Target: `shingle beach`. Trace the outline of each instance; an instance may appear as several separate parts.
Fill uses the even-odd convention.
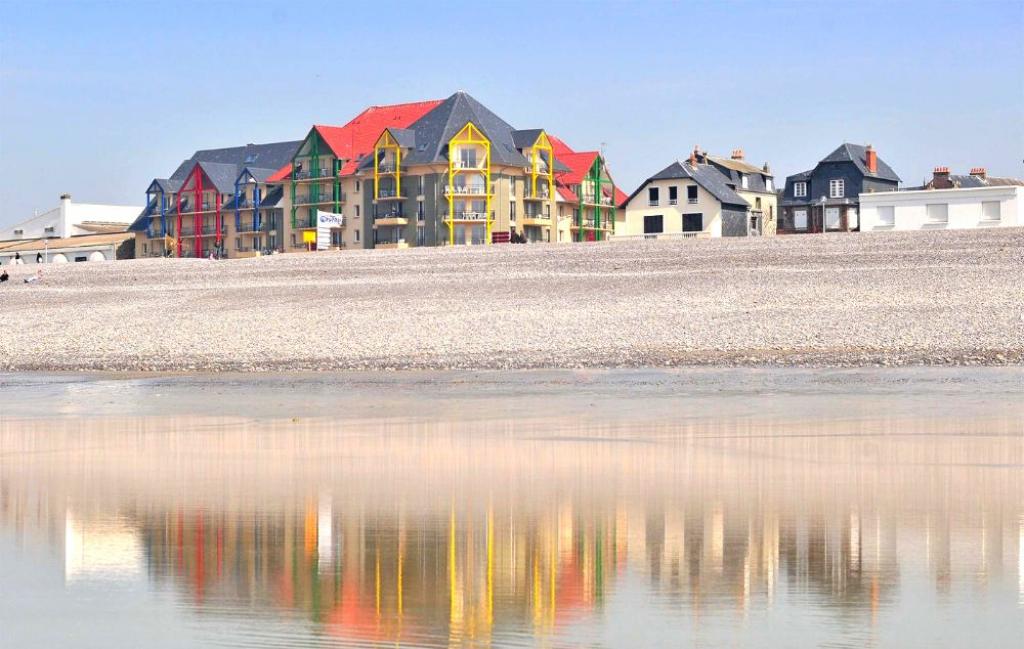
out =
[[[1024,228],[951,232],[846,234],[763,238],[553,245],[499,245],[476,248],[330,252],[227,261],[160,259],[44,266],[41,282],[23,283],[36,266],[6,267],[12,280],[0,286],[0,370],[212,371],[283,370],[571,368],[715,365],[855,366],[925,364],[999,365],[1024,363]]]

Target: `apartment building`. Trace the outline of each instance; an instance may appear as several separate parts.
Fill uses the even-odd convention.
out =
[[[211,254],[226,257],[241,257],[277,248],[276,239],[281,236],[281,198],[269,190],[264,181],[290,161],[299,145],[298,140],[197,151],[168,177],[154,179],[146,189],[146,205],[129,228],[136,236],[136,257],[201,257]]]

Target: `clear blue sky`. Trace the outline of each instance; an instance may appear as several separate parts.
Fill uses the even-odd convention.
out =
[[[313,123],[342,124],[367,105],[443,97],[465,89],[518,128],[543,127],[579,149],[605,147],[616,181],[628,191],[697,144],[719,155],[741,146],[753,162],[770,161],[778,178],[808,168],[843,141],[871,143],[908,183],[918,183],[940,163],[960,172],[981,164],[992,174],[1024,176],[1024,2],[839,2],[571,3],[489,2],[462,3],[304,2],[45,3],[0,1],[0,224],[12,223],[53,205],[62,191],[81,201],[141,204],[149,180],[167,175],[196,149],[301,138]]]

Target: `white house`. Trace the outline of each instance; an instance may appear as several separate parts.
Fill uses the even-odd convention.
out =
[[[985,178],[983,170],[977,169],[970,177],[949,176],[948,169],[941,167],[935,170],[935,179],[922,188],[901,191],[861,193],[859,197],[861,209],[861,231],[944,229],[965,229],[985,227],[1024,226],[1024,180]]]
[[[69,194],[64,194],[56,207],[16,224],[0,228],[0,241],[37,239],[44,238],[66,238],[74,236],[125,231],[142,210],[143,206],[129,206],[79,203],[73,203]]]

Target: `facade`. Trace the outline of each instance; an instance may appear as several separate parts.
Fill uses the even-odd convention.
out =
[[[46,238],[65,238],[83,235],[124,232],[136,217],[142,207],[115,205],[73,203],[70,194],[62,194],[57,206],[14,225],[0,229],[0,241],[23,241]]]
[[[758,168],[743,162],[741,151],[737,150],[730,159],[712,157],[695,147],[688,160],[674,162],[642,183],[625,201],[624,225],[616,235],[620,238],[643,237],[647,238],[747,236],[774,233],[776,204],[769,167]]]
[[[900,178],[878,155],[871,145],[866,146],[844,143],[818,163],[814,169],[787,177],[781,205],[781,216],[777,231],[785,234],[832,231],[854,231],[860,229],[859,212],[859,196],[876,192],[889,192],[898,190]]]
[[[950,175],[948,167],[936,167],[932,180],[922,186],[902,191],[869,193],[860,195],[861,231],[948,229],[967,229],[991,227],[1024,226],[1024,181],[1011,178],[989,178],[984,168],[974,168],[969,176]]]
[[[358,175],[371,190],[362,199],[363,212],[373,215],[373,239],[365,245],[383,249],[446,245],[482,245],[507,242],[518,237],[537,242],[602,240],[614,229],[616,189],[602,157],[593,151],[584,170],[560,159],[573,151],[542,129],[516,129],[465,92],[457,92],[405,128],[384,128],[374,143],[373,154],[360,162]],[[575,203],[562,202],[561,209],[573,212],[567,219],[560,218],[560,186],[578,188]]]
[[[25,264],[36,264],[39,257],[41,263],[64,263],[106,261],[134,258],[134,238],[132,233],[123,230],[119,232],[80,235],[54,238],[50,237],[22,240],[10,240],[0,241],[0,265],[9,265],[18,259]]]
[[[147,203],[130,227],[136,238],[136,257],[203,257],[209,254],[232,258],[247,256],[275,249],[271,244],[280,236],[282,206],[280,197],[267,189],[265,180],[290,161],[300,143],[293,141],[197,151],[192,157],[182,163],[169,178],[155,178],[146,190]]]
[[[625,198],[615,185],[603,155],[597,151],[577,152],[542,129],[517,130],[463,91],[446,99],[370,107],[343,126],[314,125],[302,141],[198,151],[168,178],[154,179],[147,190],[147,204],[130,228],[136,235],[138,256],[202,257],[211,253],[227,257],[241,257],[270,252],[294,252],[313,249],[321,213],[331,214],[330,245],[332,249],[400,248],[442,245],[476,245],[523,240],[533,242],[606,240],[616,229],[616,203]]]

